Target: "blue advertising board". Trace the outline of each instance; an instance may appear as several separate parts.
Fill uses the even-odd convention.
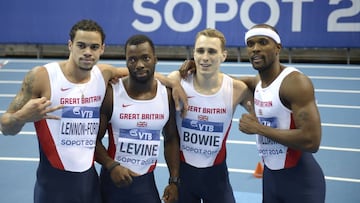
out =
[[[156,45],[174,46],[181,45],[192,45],[197,32],[208,27],[215,28],[223,32],[227,40],[227,46],[231,47],[236,46],[244,47],[244,34],[251,26],[261,23],[265,23],[275,26],[280,33],[284,47],[360,47],[360,0],[86,0],[63,0],[59,1],[45,0],[1,0],[0,5],[1,10],[0,17],[2,26],[0,30],[0,43],[10,43],[63,44],[67,43],[69,30],[73,24],[82,19],[92,19],[101,24],[106,33],[106,44],[115,45],[123,45],[128,37],[134,34],[142,33],[151,37]]]

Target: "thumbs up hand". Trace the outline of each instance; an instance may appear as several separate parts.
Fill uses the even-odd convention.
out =
[[[254,106],[253,106],[252,102],[248,101],[246,104],[246,108],[249,113],[244,113],[239,120],[239,130],[244,133],[249,134],[258,134],[258,130],[260,129],[261,125],[258,120],[255,114]]]

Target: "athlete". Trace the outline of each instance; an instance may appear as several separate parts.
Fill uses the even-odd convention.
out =
[[[243,132],[249,134],[256,134],[256,138],[258,151],[264,162],[263,187],[263,202],[268,203],[282,202],[295,203],[323,203],[325,199],[325,182],[322,170],[312,154],[318,151],[321,139],[321,125],[319,112],[315,101],[314,90],[311,80],[297,69],[293,67],[287,67],[280,63],[279,54],[282,47],[280,37],[274,27],[264,24],[253,26],[246,34],[245,40],[250,61],[254,69],[258,71],[258,75],[254,77],[241,78],[254,93],[254,107],[251,113],[243,114],[239,123],[239,129]],[[252,108],[252,103],[248,109]]]
[[[154,174],[160,149],[160,139],[162,132],[164,137],[164,151],[165,159],[169,169],[170,177],[169,185],[165,189],[162,199],[167,203],[176,201],[178,197],[178,190],[176,182],[172,181],[178,179],[179,175],[179,139],[176,127],[174,102],[169,88],[167,88],[154,78],[154,73],[157,60],[155,53],[154,45],[151,39],[144,35],[134,35],[128,39],[125,46],[126,62],[129,72],[129,76],[120,79],[119,83],[109,86],[101,109],[100,129],[97,141],[96,152],[96,159],[102,166],[100,178],[103,203],[159,203],[161,202],[158,190],[155,183]],[[106,149],[102,142],[107,129],[109,136],[109,147]]]
[[[103,64],[95,65],[104,51],[105,35],[102,28],[95,22],[91,20],[81,20],[71,28],[68,46],[70,53],[69,57],[66,61],[54,62],[41,66],[35,67],[25,75],[21,88],[1,118],[1,128],[3,135],[16,135],[27,122],[34,122],[39,144],[40,161],[37,171],[37,178],[34,190],[34,203],[62,203],[66,202],[83,203],[96,203],[101,202],[98,178],[94,165],[94,153],[97,133],[99,128],[100,106],[103,100],[107,84],[110,79],[123,76],[128,74],[128,70],[124,68],[115,68],[111,65]]]
[[[220,64],[225,61],[227,54],[225,47],[225,36],[218,30],[211,28],[200,31],[195,38],[194,57],[196,71],[185,79],[181,79],[179,70],[170,73],[169,77],[175,80],[181,80],[181,84],[188,97],[188,110],[184,118],[177,114],[177,123],[180,139],[180,153],[181,157],[180,168],[180,185],[179,202],[184,203],[217,203],[221,202],[228,203],[235,202],[233,192],[228,175],[228,170],[226,162],[226,142],[232,122],[233,114],[238,104],[245,105],[247,101],[252,100],[251,93],[243,82],[235,80],[220,72]]]

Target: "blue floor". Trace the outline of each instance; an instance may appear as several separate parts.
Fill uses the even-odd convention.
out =
[[[360,65],[302,64],[291,64],[309,76],[314,83],[316,96],[321,117],[323,134],[320,150],[315,155],[325,174],[327,191],[326,196],[326,203],[336,203],[340,202],[353,203],[360,202],[360,176],[359,172],[360,162]],[[33,189],[37,164],[38,152],[36,137],[32,124],[27,124],[17,136],[0,136],[0,202],[9,203],[32,202]],[[254,178],[252,174],[259,160],[256,149],[254,136],[245,135],[238,131],[238,119],[243,111],[239,106],[235,114],[227,145],[228,162],[231,183],[238,203],[256,203],[261,201],[261,179]],[[21,81],[28,70],[34,66],[49,62],[49,60],[9,59],[7,64],[0,69],[0,115],[4,112],[21,85]],[[224,63],[222,67],[223,72],[238,76],[255,74],[249,63]],[[161,194],[168,179],[168,172],[163,157],[160,156],[159,163],[155,173],[159,190]],[[158,62],[157,71],[166,74],[178,68],[180,62],[165,62]],[[103,60],[102,63],[108,63],[118,66],[125,66],[124,61],[111,61]],[[0,64],[6,60],[0,58]]]

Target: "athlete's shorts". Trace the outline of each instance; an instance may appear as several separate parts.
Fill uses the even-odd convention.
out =
[[[84,172],[72,172],[60,170],[52,167],[45,157],[40,162],[39,166],[37,170],[37,178],[34,190],[34,203],[101,203],[99,180],[98,175],[95,168],[93,166],[88,170]]]
[[[101,168],[100,179],[101,193],[102,195],[103,203],[161,203],[160,197],[155,182],[154,174],[153,172],[137,177],[133,177],[133,182],[128,186],[119,188],[115,185],[111,179],[110,174],[105,168]]]
[[[263,202],[266,203],[291,202],[292,203],[325,203],[325,181],[323,172],[319,165],[316,161],[311,153],[306,153],[304,152],[297,165],[297,166],[291,168],[278,170],[272,170],[264,166],[263,183]]]
[[[179,203],[200,203],[202,199],[203,203],[235,203],[235,199],[233,193],[232,188],[229,181],[228,172],[227,166],[225,160],[222,164],[211,167],[205,168],[197,168],[183,162],[180,163],[180,179],[181,181],[179,189]]]

